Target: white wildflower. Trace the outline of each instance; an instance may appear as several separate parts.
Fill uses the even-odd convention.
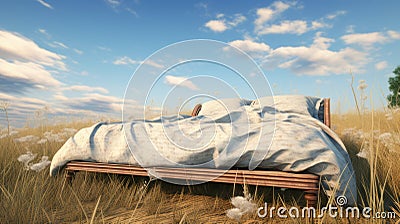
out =
[[[392,134],[388,132],[384,133],[382,133],[381,136],[380,134],[378,138],[380,139],[378,140],[385,141],[390,140],[392,138]]]
[[[380,132],[380,130],[374,130],[373,129],[372,134],[375,139],[378,138],[379,138]]]
[[[342,135],[349,136],[350,136],[355,132],[355,128],[347,128],[342,131]]]
[[[62,133],[53,133],[53,131],[48,131],[43,134],[45,138],[49,141],[56,142],[64,142],[65,140],[65,139]]]
[[[238,196],[231,198],[231,201],[232,205],[236,208],[234,208],[227,210],[227,215],[228,217],[236,220],[239,221],[242,216],[243,215],[247,213],[254,212],[252,211],[256,210],[256,204],[252,201],[251,197],[252,196],[248,194],[246,197],[240,196]]]
[[[239,209],[244,213],[250,212],[255,210],[256,209],[256,205],[253,203],[251,199],[240,196],[238,196],[231,199],[231,201],[232,205]]]
[[[44,169],[49,165],[51,164],[51,161],[48,160],[48,156],[42,156],[41,161],[38,163],[32,164],[30,167],[31,170],[38,172]]]
[[[395,144],[400,145],[400,134],[395,134],[393,137]]]
[[[360,151],[357,155],[357,156],[361,158],[368,159],[369,157],[369,151],[367,149],[363,148],[364,149]]]
[[[388,121],[393,120],[393,116],[392,113],[388,112],[390,113],[386,113],[385,116]]]
[[[139,190],[142,191],[146,189],[147,189],[149,183],[146,181],[145,180],[142,186],[140,186]]]
[[[384,133],[379,136],[379,140],[385,147],[390,148],[390,149],[394,147],[395,142],[393,137],[391,133],[385,132],[387,133]]]
[[[40,139],[37,143],[38,144],[43,144],[47,142],[47,139],[43,138],[44,139]]]
[[[359,130],[356,132],[356,136],[361,139],[365,137],[366,133],[365,133],[361,130]]]
[[[71,136],[77,132],[77,129],[71,128],[64,128],[63,131],[64,135],[68,136],[67,137]]]
[[[14,142],[28,142],[37,141],[39,138],[36,136],[32,135],[28,135],[26,136],[14,139]]]
[[[41,160],[38,163],[32,164],[32,162],[36,157],[37,154],[33,154],[31,151],[27,151],[27,153],[20,155],[17,159],[19,162],[24,163],[24,169],[27,170],[32,170],[38,172],[42,170],[52,163],[47,159],[50,157],[46,156],[42,156]]]
[[[238,221],[240,221],[241,218],[243,214],[239,208],[231,208],[233,209],[229,209],[227,212],[227,216],[232,219],[234,219]]]
[[[18,134],[18,131],[14,130],[12,132],[11,130],[9,134],[6,134],[8,133],[0,135],[0,139],[4,138],[8,136],[12,136],[13,135]]]
[[[35,159],[36,155],[37,154],[33,154],[31,151],[27,151],[27,153],[20,155],[17,159],[19,162],[24,163],[24,168],[27,170],[29,170],[30,166],[30,162]]]
[[[363,90],[367,88],[369,86],[367,85],[365,80],[359,80],[358,90],[359,88],[359,90]]]

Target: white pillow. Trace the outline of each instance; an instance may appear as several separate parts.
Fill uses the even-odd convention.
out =
[[[258,100],[254,100],[251,105],[254,107],[258,107],[263,106],[263,111],[270,109],[275,109],[277,113],[295,113],[304,115],[311,116],[318,119],[318,113],[320,105],[323,99],[322,98],[306,96],[298,95],[279,95],[273,97],[274,101],[272,103],[272,98],[271,96],[259,98]]]
[[[228,98],[230,99],[225,99],[215,100],[209,101],[202,104],[202,108],[199,113],[198,115],[201,116],[205,116],[213,119],[214,120],[218,120],[218,122],[229,122],[233,120],[237,120],[235,118],[240,115],[239,111],[244,111],[244,106],[248,105],[248,106],[253,102],[250,100],[243,99],[237,98]],[[234,116],[235,117],[230,117],[230,116]]]

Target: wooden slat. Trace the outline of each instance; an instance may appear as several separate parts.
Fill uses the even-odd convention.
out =
[[[307,174],[293,173],[281,171],[254,170],[243,170],[237,169],[224,171],[224,170],[213,169],[205,168],[170,168],[164,167],[162,168],[158,167],[150,168],[148,169],[153,169],[156,171],[160,170],[164,170],[182,172],[199,172],[214,173],[221,174],[219,173],[232,174],[238,174],[236,173],[247,175],[247,174],[265,176],[265,175],[270,176],[295,178],[306,179],[313,179],[317,180],[320,178],[316,175],[312,174]],[[115,167],[117,169],[128,169],[126,170],[135,169],[144,169],[144,168],[132,165],[124,164],[92,162],[76,161],[72,161],[68,163],[69,167],[73,166],[77,166],[81,167],[82,166],[103,168],[111,168]]]
[[[267,186],[271,186],[289,188],[308,190],[313,192],[318,190],[318,186],[319,180],[317,175],[309,174],[304,174],[290,173],[279,171],[267,171],[255,170],[251,171],[247,170],[229,170],[225,172],[222,170],[197,168],[193,169],[183,168],[162,168],[156,167],[151,170],[155,172],[159,178],[177,179],[186,180],[188,184],[197,181],[209,181],[225,183],[247,184],[252,185]],[[122,174],[140,176],[148,176],[147,170],[141,167],[129,165],[86,162],[78,162],[74,161],[67,164],[66,170],[71,171],[80,171],[104,173]]]
[[[285,181],[275,181],[271,180],[253,179],[246,178],[242,177],[234,178],[223,176],[216,177],[213,179],[211,179],[207,176],[191,176],[189,177],[184,175],[178,176],[180,175],[175,175],[163,174],[159,175],[163,178],[180,179],[186,180],[201,181],[208,181],[230,183],[244,184],[244,183],[252,185],[267,186],[272,186],[290,188],[306,189],[313,188],[315,187],[315,183],[304,183],[287,180]]]
[[[197,181],[206,181],[226,183],[247,184],[251,185],[266,186],[271,186],[287,188],[300,189],[315,191],[317,191],[317,183],[307,183],[297,182],[289,179],[285,181],[278,181],[258,179],[254,179],[243,177],[235,177],[237,178],[223,176],[217,177],[213,176],[213,177],[202,175],[204,176],[194,176],[190,177],[184,174],[180,175],[173,175],[166,173],[161,173],[159,177],[163,178],[174,179],[180,179],[185,180],[190,183]],[[148,176],[147,172],[143,171],[133,170],[132,171],[111,169],[99,169],[87,167],[83,167],[78,169],[72,169],[68,168],[68,170],[79,171],[93,172],[100,173],[106,173],[121,174],[139,176]]]
[[[190,180],[213,180],[211,179],[224,180],[230,182],[237,182],[258,183],[258,185],[266,185],[264,183],[273,183],[276,185],[282,184],[286,187],[294,186],[295,185],[299,187],[306,188],[315,187],[313,186],[319,182],[314,180],[286,178],[277,178],[275,177],[271,178],[267,176],[259,176],[239,175],[235,176],[231,175],[220,175],[204,173],[195,174],[191,173],[174,173],[166,172],[163,170],[157,170],[157,176],[163,178],[183,179]],[[124,174],[129,175],[148,176],[148,173],[144,170],[123,170],[103,168],[85,167],[68,167],[67,170],[76,171],[98,172],[105,173]]]
[[[255,179],[279,181],[285,181],[289,179],[293,182],[315,183],[319,183],[318,179],[299,178],[295,178],[280,176],[282,177],[274,176],[270,176],[266,174],[264,175],[260,175],[244,174],[239,172],[237,173],[222,173],[224,172],[218,173],[197,172],[193,172],[189,170],[183,172],[179,172],[175,170],[172,172],[169,170],[162,169],[162,170],[157,169],[156,172],[161,173],[167,174],[167,173],[172,175],[177,174],[183,173],[188,176],[205,176],[203,175],[210,176],[210,177],[215,176],[215,177],[223,175],[225,177],[236,178],[241,177],[245,177],[248,179]]]

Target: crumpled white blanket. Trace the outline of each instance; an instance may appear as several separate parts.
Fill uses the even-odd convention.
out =
[[[318,119],[318,112],[322,99],[313,97],[297,96],[275,96],[273,102],[269,96],[253,101],[238,99],[230,99],[219,101],[211,101],[204,104],[198,117],[178,116],[161,117],[150,121],[136,121],[121,123],[99,123],[87,128],[82,129],[69,139],[53,157],[50,169],[50,175],[54,176],[68,161],[79,160],[140,165],[146,167],[158,166],[195,167],[216,168],[221,169],[235,167],[276,169],[284,171],[299,172],[305,171],[322,176],[322,182],[327,196],[335,196],[342,195],[346,196],[349,205],[356,203],[357,195],[355,176],[349,156],[342,142],[334,132]]]

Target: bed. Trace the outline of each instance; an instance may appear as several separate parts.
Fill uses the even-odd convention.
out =
[[[115,139],[111,133],[115,133],[121,124],[97,124],[90,128],[81,131],[69,139],[54,157],[50,169],[50,174],[54,176],[65,170],[67,182],[71,182],[76,172],[93,172],[156,177],[163,180],[180,180],[179,184],[195,184],[209,181],[222,183],[243,184],[283,188],[296,189],[304,191],[304,197],[309,207],[315,207],[320,189],[329,196],[346,195],[349,204],[355,204],[357,199],[354,173],[349,156],[342,142],[330,128],[331,124],[330,115],[330,98],[324,98],[297,96],[279,96],[274,98],[274,103],[257,110],[257,114],[264,113],[265,119],[271,116],[278,117],[273,142],[267,152],[261,155],[255,151],[251,151],[252,158],[246,154],[236,161],[235,166],[226,168],[222,165],[235,155],[235,151],[230,155],[218,154],[223,158],[220,162],[216,161],[210,166],[170,166],[152,155],[148,158],[131,157],[127,156],[123,143],[118,144],[108,139]],[[205,103],[194,108],[190,118],[184,117],[179,121],[192,122],[194,118],[201,119],[215,114],[216,109],[215,105]],[[240,106],[255,109],[263,99],[258,101],[228,100],[226,104],[239,102]],[[101,137],[101,144],[94,143],[94,133],[101,129],[108,129]],[[120,152],[116,155],[107,154],[114,148],[124,148],[124,152]],[[256,169],[250,167],[251,159],[258,156]],[[217,113],[213,120],[221,120],[221,115]],[[146,145],[138,144],[134,147],[144,149]],[[137,135],[138,129],[133,127],[131,132]],[[141,160],[152,160],[147,163],[136,163]],[[154,126],[160,120],[154,120],[150,127]],[[193,156],[187,156],[186,159],[193,160]],[[122,139],[120,135],[116,138]],[[134,140],[140,142],[139,138]]]

